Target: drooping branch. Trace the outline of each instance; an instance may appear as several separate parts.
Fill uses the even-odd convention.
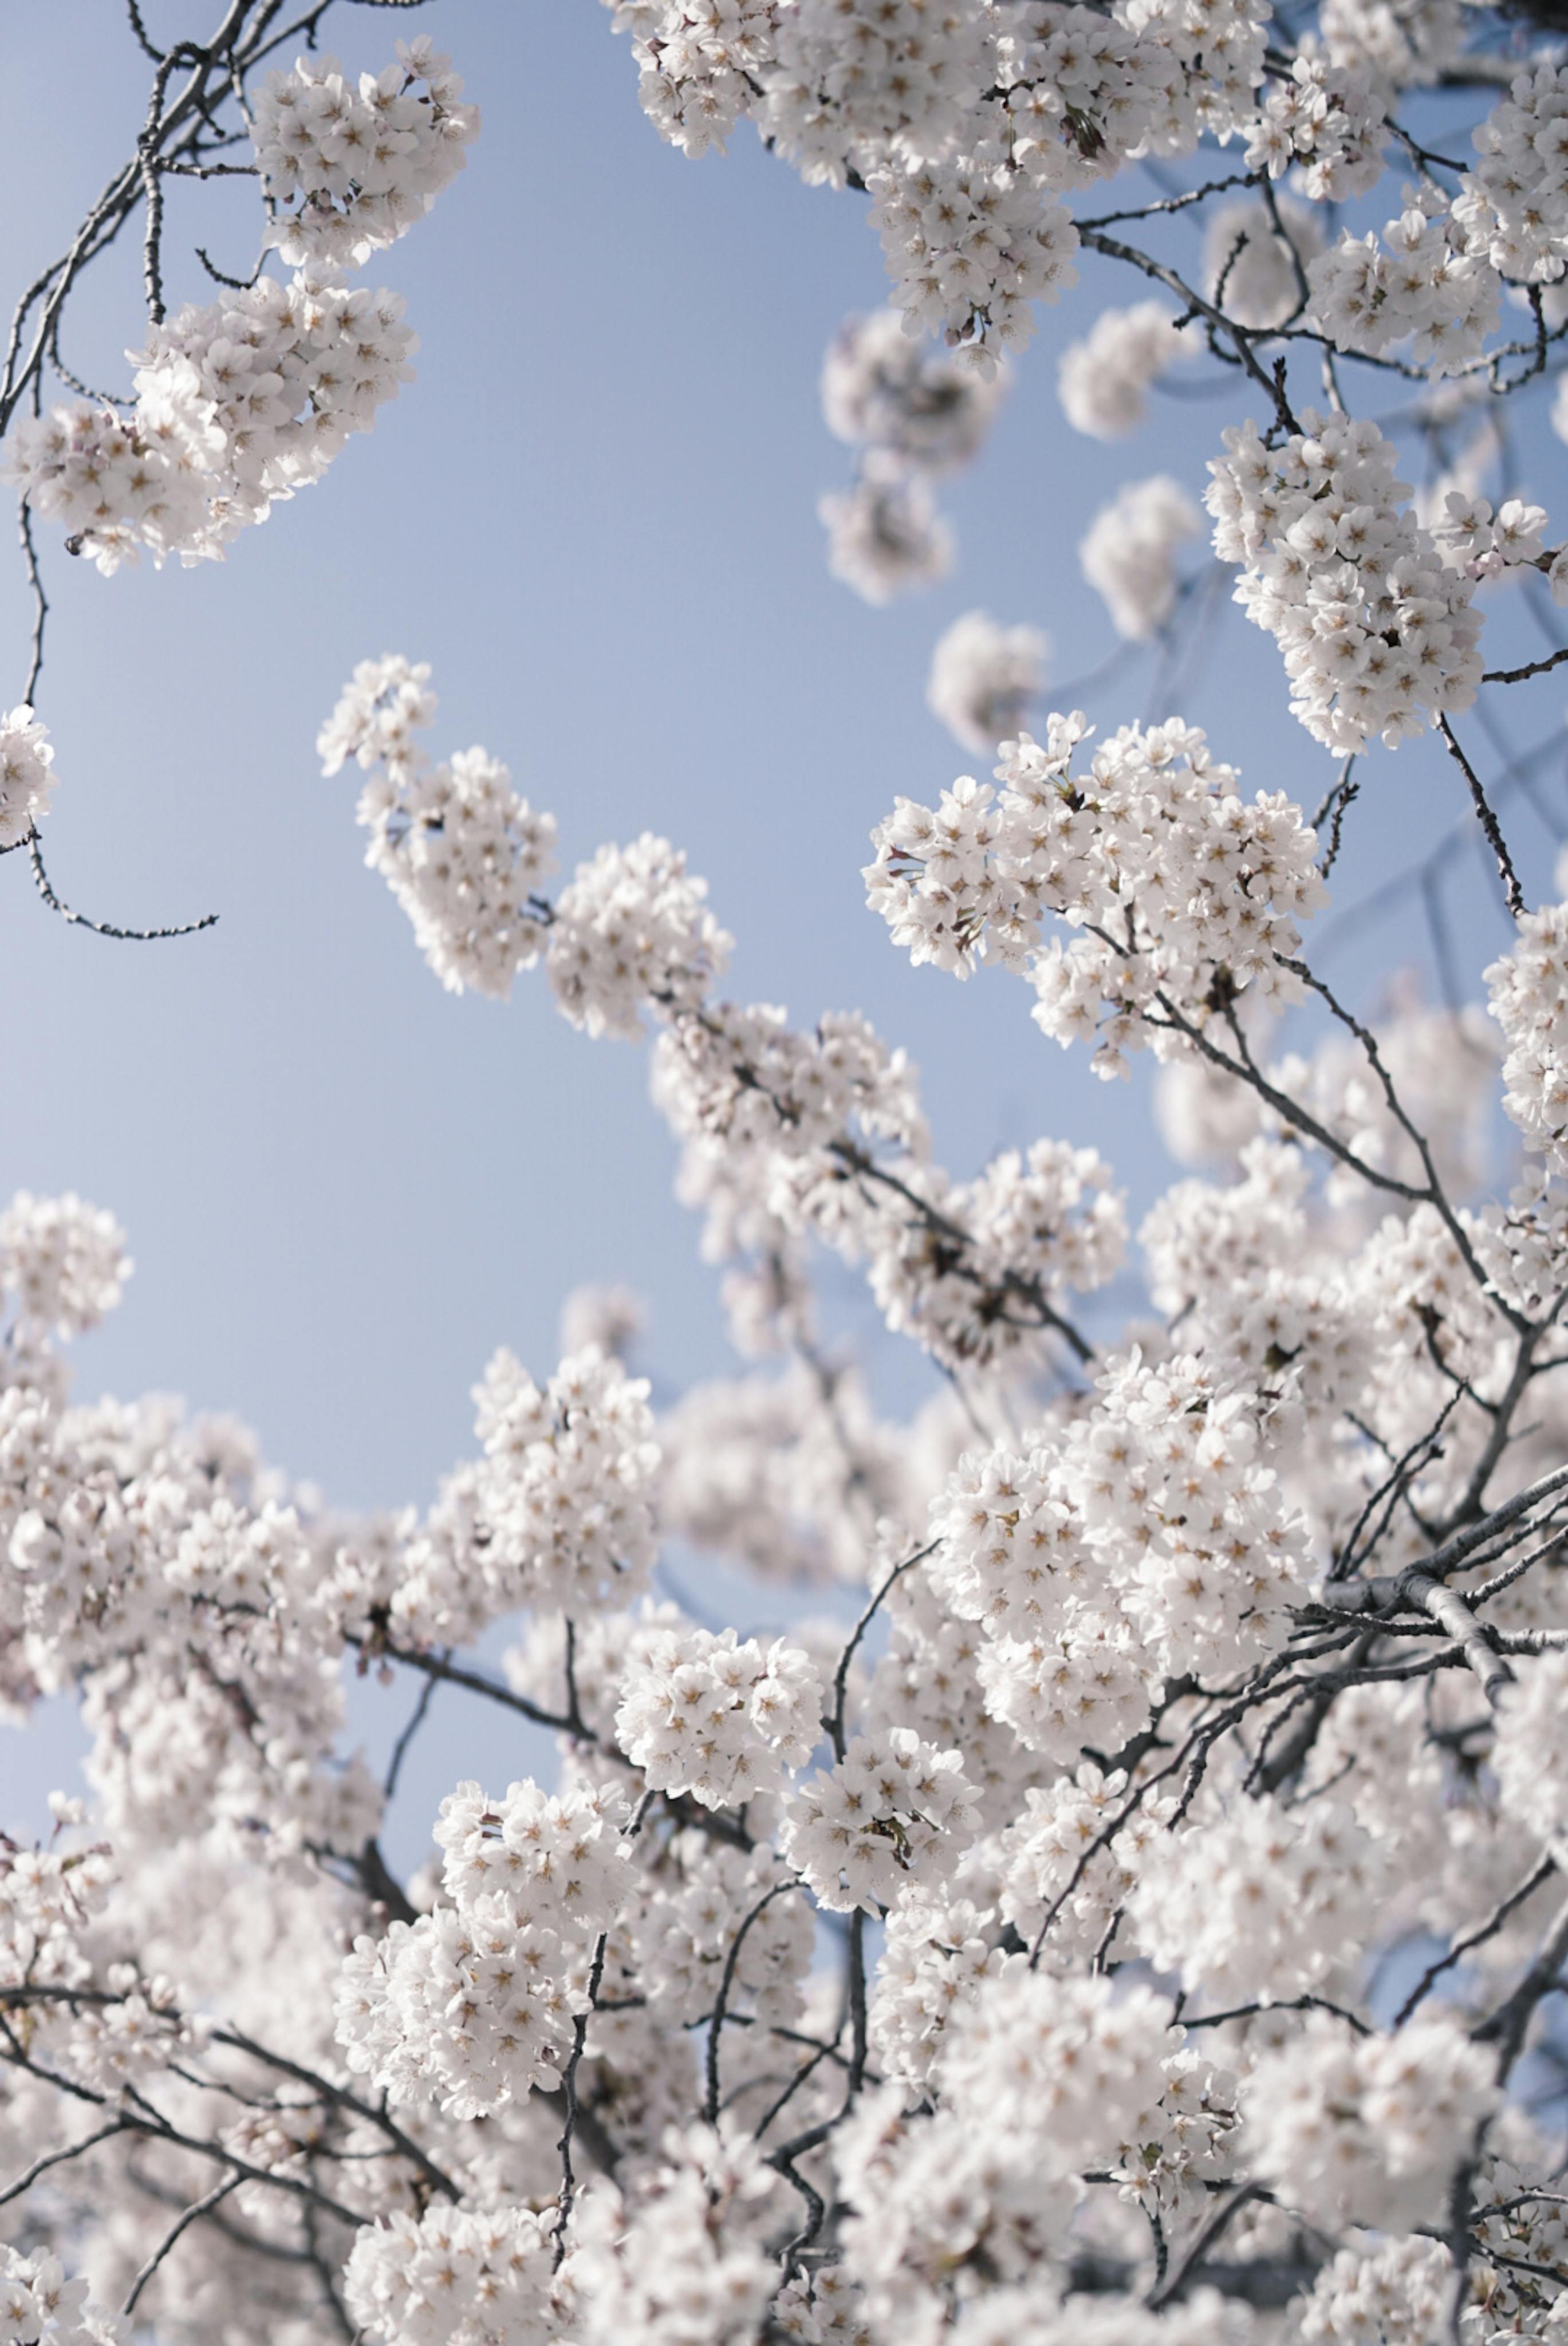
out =
[[[49,879],[43,860],[38,834],[34,829],[26,842],[35,884],[43,902],[68,925],[79,926],[96,934],[117,941],[157,942],[192,935],[215,926],[220,915],[214,913],[189,923],[148,930],[134,929],[92,919],[70,907],[60,899]]]

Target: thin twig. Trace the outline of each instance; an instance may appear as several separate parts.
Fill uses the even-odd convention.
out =
[[[1496,816],[1477,774],[1455,737],[1446,714],[1439,718],[1438,727],[1466,780],[1483,831],[1496,861],[1510,913],[1517,919],[1525,910],[1524,897]]]
[[[122,2308],[122,2319],[129,2320],[143,2290],[187,2229],[214,2208],[237,2187],[242,2178],[239,2173],[230,2173],[199,2199],[186,2208],[137,2274]]]
[[[1261,2183],[1248,2182],[1227,2195],[1213,2211],[1199,2229],[1183,2256],[1163,2284],[1157,2283],[1145,2301],[1152,2311],[1175,2301],[1183,2294],[1211,2250],[1246,2205],[1273,2197]]]
[[[1499,2047],[1499,2082],[1505,2081],[1520,2054],[1534,2008],[1555,1985],[1564,1960],[1568,1958],[1568,1904],[1566,1901],[1555,1915],[1537,1954],[1513,1991],[1495,2011],[1471,2032],[1475,2042],[1495,2042]]]
[[[733,1989],[741,1947],[753,1924],[774,1901],[805,1886],[798,1878],[773,1884],[744,1916],[728,1948],[710,2021],[706,2058],[706,2094],[704,2114],[708,2125],[717,2125],[721,2101],[720,2045],[729,1996]]]
[[[48,878],[44,863],[36,828],[30,831],[26,844],[36,890],[46,906],[69,925],[80,926],[94,933],[117,941],[150,942],[170,940],[195,934],[215,926],[220,915],[215,913],[187,923],[143,931],[97,921],[70,908],[60,899]]]
[[[383,1798],[389,1804],[394,1796],[402,1764],[410,1745],[423,1724],[440,1680],[435,1675],[425,1678],[415,1708],[401,1732],[394,1746],[383,1787]]]
[[[585,2046],[587,2025],[602,1984],[608,1934],[601,1932],[596,1944],[587,1987],[588,2007],[575,2017],[572,2050],[561,2082],[565,2106],[565,2127],[557,2147],[562,2160],[563,2178],[558,2204],[554,2259],[556,2270],[564,2260],[567,2247],[567,2230],[575,2201],[576,2184],[572,2157],[573,2142],[580,2116],[575,2083]]]
[[[21,700],[29,706],[34,702],[44,660],[45,633],[49,607],[43,584],[39,562],[33,535],[31,507],[25,495],[20,499],[18,511],[19,536],[34,604],[34,617],[30,638],[29,665]]]
[[[1397,2031],[1413,2014],[1438,1979],[1472,1950],[1493,1937],[1512,1912],[1522,1903],[1556,1871],[1555,1860],[1547,1853],[1522,1883],[1502,1900],[1481,1924],[1453,1942],[1447,1953],[1428,1966],[1396,2014],[1391,2027]]]
[[[1515,668],[1483,672],[1481,681],[1484,683],[1515,683],[1552,670],[1568,659],[1568,647],[1562,647],[1548,657]]]
[[[844,1729],[848,1673],[853,1657],[876,1614],[898,1580],[906,1573],[932,1555],[938,1543],[931,1542],[891,1568],[863,1610],[840,1653],[833,1678],[833,1708],[823,1723],[831,1738],[836,1760],[843,1761],[846,1746]]]
[[[105,2141],[127,2130],[124,2122],[117,2117],[99,2130],[67,2147],[41,2156],[10,2186],[0,2191],[0,2206],[4,2206],[25,2193],[38,2178],[51,2168],[70,2161]]]

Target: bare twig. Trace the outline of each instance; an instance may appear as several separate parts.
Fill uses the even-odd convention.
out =
[[[394,1795],[402,1768],[408,1749],[424,1720],[440,1680],[438,1677],[433,1674],[426,1677],[414,1709],[400,1734],[394,1745],[383,1787],[383,1798],[389,1804]]]
[[[1446,714],[1439,719],[1438,728],[1466,780],[1484,834],[1495,858],[1510,912],[1517,919],[1525,910],[1524,897],[1495,812],[1474,770],[1454,734]]]
[[[1414,2014],[1438,1979],[1476,1947],[1493,1938],[1512,1913],[1541,1887],[1556,1870],[1554,1859],[1549,1854],[1543,1857],[1522,1883],[1495,1906],[1489,1917],[1473,1930],[1456,1939],[1446,1953],[1427,1967],[1395,2014],[1391,2026],[1397,2030]]]
[[[890,1570],[857,1620],[840,1653],[833,1677],[833,1708],[823,1722],[831,1739],[836,1760],[842,1761],[846,1748],[844,1726],[848,1675],[852,1659],[871,1622],[895,1584],[903,1575],[928,1558],[934,1552],[937,1543],[932,1542],[901,1561]]]
[[[1516,683],[1553,669],[1568,659],[1568,647],[1562,647],[1547,657],[1515,668],[1484,672],[1481,679],[1482,683]]]
[[[798,1878],[773,1884],[744,1916],[728,1948],[710,2021],[706,2056],[706,2092],[704,2116],[709,2125],[717,2125],[721,2101],[720,2042],[742,1945],[751,1928],[767,1908],[778,1899],[805,1886]]]
[[[1145,2300],[1152,2310],[1177,2300],[1196,2276],[1212,2248],[1217,2244],[1236,2217],[1250,2203],[1273,2197],[1261,2183],[1247,2182],[1226,2196],[1200,2227],[1178,2262],[1163,2283],[1158,2283]]]
[[[607,1933],[600,1933],[596,1944],[587,1987],[588,2007],[575,2017],[572,2049],[563,2076],[562,2089],[565,2104],[565,2127],[557,2147],[562,2161],[563,2176],[555,2236],[555,2266],[558,2270],[567,2251],[567,2232],[575,2196],[576,2184],[572,2155],[574,2137],[581,2119],[575,2083],[585,2046],[587,2025],[601,1985],[607,1945]]]
[[[204,2196],[186,2208],[155,2251],[137,2273],[122,2308],[122,2319],[129,2320],[143,2290],[187,2229],[212,2209],[238,2186],[243,2178],[236,2171],[224,2178]]]
[[[1566,1901],[1555,1915],[1537,1954],[1512,1992],[1496,2010],[1471,2032],[1475,2041],[1498,2045],[1500,2082],[1506,2080],[1522,2049],[1531,2018],[1540,2001],[1554,1988],[1568,1952],[1568,1904]]]
[[[30,832],[27,842],[31,868],[37,891],[46,906],[68,924],[85,928],[93,933],[118,941],[150,942],[169,940],[194,934],[214,927],[219,916],[215,913],[188,923],[143,931],[94,920],[67,906],[58,896],[48,877],[43,861],[38,835],[36,828]]]
[[[44,586],[33,533],[31,509],[25,495],[18,504],[19,537],[33,599],[34,616],[30,639],[29,663],[22,699],[25,704],[33,704],[43,665],[46,627],[49,607]]]
[[[96,2132],[75,2143],[40,2157],[11,2185],[0,2192],[0,2206],[4,2206],[25,2193],[40,2176],[52,2168],[74,2159],[100,2144],[127,2131],[124,2122],[117,2117]]]

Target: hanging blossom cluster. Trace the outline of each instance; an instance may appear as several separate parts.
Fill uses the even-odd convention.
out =
[[[385,1603],[395,1634],[421,1647],[448,1645],[476,1635],[486,1623],[524,1606],[585,1616],[644,1592],[654,1556],[652,1494],[660,1458],[645,1381],[628,1378],[618,1362],[592,1346],[565,1358],[542,1388],[504,1348],[494,1355],[474,1393],[483,1457],[455,1472],[422,1527],[403,1545]]]
[[[997,168],[984,151],[959,166],[874,169],[865,180],[873,199],[871,220],[881,240],[895,305],[914,333],[929,332],[964,351],[978,372],[986,372],[998,363],[999,352],[1023,347],[1033,335],[1032,304],[1053,305],[1077,284],[1077,235],[1066,209],[1019,166]],[[998,124],[1011,143],[1013,126]]]
[[[416,339],[402,322],[404,304],[395,294],[351,288],[300,271],[286,283],[269,275],[208,305],[186,305],[168,324],[153,326],[135,374],[136,405],[126,417],[83,402],[16,423],[6,471],[35,512],[63,525],[69,551],[87,555],[106,575],[147,551],[158,565],[173,556],[187,564],[219,556],[243,527],[265,519],[274,503],[319,480],[351,435],[371,430],[377,412],[410,380]]]
[[[963,747],[981,752],[994,750],[997,744],[1023,730],[1023,720],[1044,681],[1048,644],[1041,630],[1025,625],[1003,628],[984,613],[974,610],[952,623],[935,646],[927,689],[927,704]]]
[[[440,2199],[417,2218],[406,2208],[394,2209],[386,2221],[359,2231],[343,2276],[344,2300],[358,2328],[375,2336],[403,2338],[424,2346],[481,2346],[485,2340],[524,2341],[546,2337],[555,2329],[555,2264],[548,2218],[519,2207],[465,2211]]]
[[[287,263],[362,267],[373,252],[394,242],[428,212],[435,199],[466,162],[465,148],[479,135],[478,110],[460,103],[463,83],[426,36],[396,45],[398,61],[377,75],[362,73],[354,87],[334,57],[303,56],[290,71],[270,74],[254,101],[252,135],[263,189],[276,209],[270,238]]]
[[[824,495],[819,513],[829,533],[829,563],[831,573],[874,605],[932,583],[950,567],[952,535],[938,515],[931,484],[972,461],[988,435],[1004,384],[999,371],[984,377],[950,355],[924,349],[905,332],[897,311],[884,310],[846,321],[826,353],[821,380],[823,417],[834,435],[856,451],[858,477],[850,489]]]
[[[25,1191],[17,1193],[0,1214],[0,1294],[13,1300],[22,1339],[71,1338],[95,1327],[118,1301],[132,1265],[125,1251],[126,1235],[112,1215],[69,1194],[56,1198],[36,1198]]]
[[[1095,517],[1080,546],[1080,565],[1086,581],[1103,596],[1115,631],[1130,641],[1145,641],[1159,633],[1174,615],[1182,588],[1176,558],[1178,548],[1199,534],[1202,517],[1191,498],[1173,477],[1162,474],[1128,484]]]
[[[372,430],[377,412],[410,380],[417,339],[403,324],[401,297],[346,284],[341,276],[420,217],[477,132],[477,115],[456,105],[450,66],[423,42],[399,46],[402,60],[352,97],[331,61],[306,61],[272,78],[258,107],[258,167],[274,197],[300,195],[300,209],[273,226],[286,257],[301,264],[288,281],[266,274],[205,304],[186,304],[166,323],[158,310],[137,366],[127,413],[82,399],[15,423],[5,468],[34,511],[63,526],[68,546],[107,574],[147,552],[157,563],[219,558],[242,528],[266,519],[273,505],[319,480],[351,436]]]
[[[893,1904],[906,1888],[941,1882],[956,1870],[973,1825],[972,1793],[957,1750],[938,1751],[909,1728],[894,1728],[881,1735],[856,1737],[832,1768],[802,1785],[790,1809],[780,1851],[799,1871],[825,1911],[878,1911]]]
[[[1187,352],[1187,345],[1169,308],[1153,300],[1125,310],[1103,310],[1087,337],[1068,346],[1058,365],[1057,388],[1064,412],[1075,430],[1104,441],[1125,437],[1145,420],[1148,390]]]
[[[1274,180],[1298,165],[1302,190],[1312,202],[1339,203],[1369,191],[1380,178],[1387,128],[1373,83],[1364,72],[1324,56],[1302,54],[1293,59],[1289,77],[1270,89],[1250,130],[1245,158],[1250,170],[1264,170]]]
[[[1129,1901],[1129,1915],[1140,1943],[1158,1968],[1189,1972],[1216,1998],[1228,2004],[1306,1994],[1326,1981],[1355,1948],[1371,1902],[1373,1843],[1347,1806],[1327,1800],[1294,1816],[1269,1797],[1237,1802],[1225,1842],[1202,1827],[1179,1829],[1149,1848]]]
[[[1478,126],[1473,139],[1480,158],[1473,173],[1467,175],[1454,211],[1476,245],[1502,276],[1519,284],[1553,284],[1568,267],[1568,182],[1563,161],[1568,128],[1568,69],[1553,62],[1514,78],[1509,97],[1494,107]]]
[[[1249,2146],[1261,2173],[1290,2177],[1293,2196],[1309,2220],[1338,2227],[1353,2212],[1369,2227],[1400,2231],[1441,2222],[1452,2181],[1451,2146],[1474,2134],[1497,2109],[1500,2098],[1492,2057],[1448,2017],[1418,2018],[1393,2037],[1357,2036],[1329,2014],[1314,2014],[1299,2035],[1257,2064],[1256,2101],[1248,2116]]]
[[[1277,636],[1290,681],[1292,710],[1316,739],[1339,753],[1359,751],[1377,738],[1390,745],[1470,705],[1481,676],[1480,617],[1471,607],[1472,581],[1445,566],[1431,536],[1400,504],[1410,492],[1395,476],[1396,454],[1375,424],[1307,412],[1304,431],[1271,451],[1250,423],[1225,433],[1226,455],[1212,462],[1206,502],[1215,520],[1214,548],[1222,560],[1243,566],[1235,596],[1252,622]]]

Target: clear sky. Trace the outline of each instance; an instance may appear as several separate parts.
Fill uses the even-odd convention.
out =
[[[1126,478],[1170,469],[1194,491],[1239,397],[1167,399],[1138,440],[1104,447],[1068,430],[1054,395],[1055,356],[1103,305],[1147,289],[1095,263],[1024,354],[986,454],[941,494],[960,541],[954,571],[936,591],[877,612],[828,576],[815,502],[850,469],[818,409],[820,358],[843,315],[883,300],[881,260],[859,196],[805,189],[743,129],[729,158],[690,164],[662,146],[638,110],[629,50],[592,0],[442,0],[416,20],[452,53],[485,118],[468,168],[423,225],[366,272],[407,294],[419,378],[315,487],[241,538],[223,565],[100,576],[41,529],[53,614],[40,699],[61,776],[45,844],[61,892],[95,916],[149,924],[219,911],[216,931],[179,944],[118,945],[64,928],[36,902],[22,856],[0,863],[0,995],[9,1005],[0,1190],[73,1188],[120,1215],[137,1266],[122,1309],[78,1350],[80,1393],[168,1389],[253,1423],[269,1456],[348,1505],[423,1501],[472,1440],[469,1388],[499,1341],[546,1372],[564,1294],[585,1279],[625,1280],[653,1307],[646,1359],[664,1392],[726,1365],[714,1273],[697,1261],[695,1223],[670,1198],[674,1148],[646,1099],[646,1054],[575,1035],[526,975],[508,1005],[443,994],[384,886],[362,869],[351,778],[320,779],[313,737],[356,660],[394,648],[434,666],[437,754],[482,741],[559,821],[566,862],[649,827],[684,845],[738,944],[730,990],[812,1016],[859,1006],[921,1064],[939,1155],[962,1174],[996,1148],[1048,1134],[1099,1144],[1142,1206],[1166,1175],[1147,1126],[1146,1081],[1105,1087],[1032,1027],[1024,986],[911,971],[862,903],[868,831],[899,793],[930,799],[970,763],[923,707],[932,644],[967,608],[1045,627],[1064,681],[1097,668],[1115,641],[1075,556],[1089,518]],[[7,70],[28,98],[0,153],[0,256],[12,290],[56,250],[136,136],[147,76],[115,0],[7,11]],[[1145,656],[1086,703],[1102,727],[1171,710],[1203,723],[1246,780],[1315,802],[1334,766],[1288,716],[1276,648],[1220,602],[1220,618],[1176,691]],[[1424,745],[1369,759],[1342,902],[1352,903],[1464,813],[1455,770]],[[258,236],[249,189],[173,183],[166,251],[170,301],[209,298],[193,245],[244,274]],[[142,327],[137,254],[127,244],[72,304],[64,347],[76,369],[117,388]],[[1330,969],[1356,994],[1420,927],[1402,912],[1343,927]],[[1466,845],[1451,898],[1469,967],[1506,933],[1488,881]],[[407,20],[348,6],[330,28],[349,66],[380,66]],[[0,654],[20,691],[29,615],[19,573],[0,562]],[[1562,724],[1555,677],[1502,712],[1516,745]],[[1528,484],[1561,511],[1562,445],[1537,430],[1522,444]],[[150,0],[155,37],[204,32],[194,0]],[[841,1278],[844,1314],[876,1343],[872,1308]],[[921,1372],[890,1362],[887,1392],[913,1398]]]

